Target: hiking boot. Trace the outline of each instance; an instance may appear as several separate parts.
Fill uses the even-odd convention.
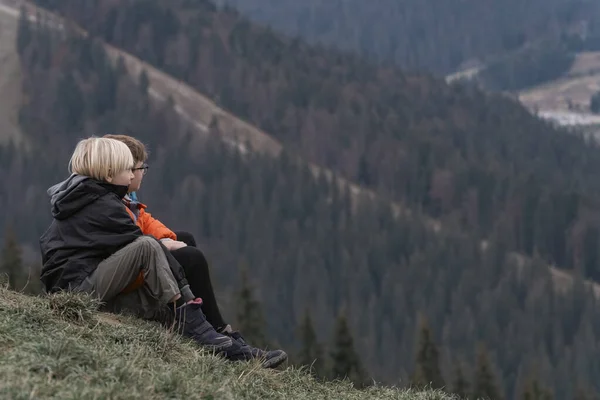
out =
[[[190,338],[200,345],[210,350],[217,352],[225,351],[232,346],[233,341],[230,337],[217,333],[213,327],[206,319],[201,309],[201,303],[191,303],[178,307],[175,312],[175,325],[179,333],[186,337]]]
[[[287,360],[288,356],[283,350],[272,350],[266,351],[258,350],[263,352],[263,355],[261,356],[262,362],[261,364],[263,368],[273,368],[273,369],[277,367]]]
[[[247,344],[239,332],[235,331],[227,332],[227,331],[223,334],[230,336],[233,340],[232,346],[224,351],[224,354],[227,359],[231,361],[247,361],[255,359],[260,359],[262,368],[275,368],[287,360],[287,354],[281,350],[275,350],[267,351],[255,348]]]

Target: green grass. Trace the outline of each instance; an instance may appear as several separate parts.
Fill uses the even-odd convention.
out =
[[[413,392],[390,388],[374,387],[361,391],[354,389],[349,382],[322,383],[315,380],[305,371],[290,367],[282,370],[266,370],[254,363],[232,363],[208,353],[156,325],[125,316],[98,313],[87,297],[65,294],[45,298],[27,296],[0,287],[0,398],[20,399],[43,398],[78,399],[337,399],[452,399],[448,396],[437,392]]]

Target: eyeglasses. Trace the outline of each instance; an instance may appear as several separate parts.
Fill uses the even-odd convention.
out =
[[[145,175],[147,173],[149,166],[148,164],[143,164],[142,167],[136,168],[132,168],[132,172],[135,172],[137,170],[143,170],[142,175]]]

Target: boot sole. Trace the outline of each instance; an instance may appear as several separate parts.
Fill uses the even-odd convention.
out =
[[[262,363],[262,367],[267,368],[275,368],[282,364],[283,362],[287,360],[288,356],[285,352],[282,352],[279,356],[266,360]]]

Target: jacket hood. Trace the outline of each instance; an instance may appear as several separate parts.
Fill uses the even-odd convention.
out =
[[[115,185],[108,183],[95,180],[86,176],[72,174],[69,178],[49,188],[47,192],[50,197],[52,216],[57,219],[65,219],[77,212],[100,197],[110,192],[117,194],[121,199],[125,196],[128,188],[127,186]]]

